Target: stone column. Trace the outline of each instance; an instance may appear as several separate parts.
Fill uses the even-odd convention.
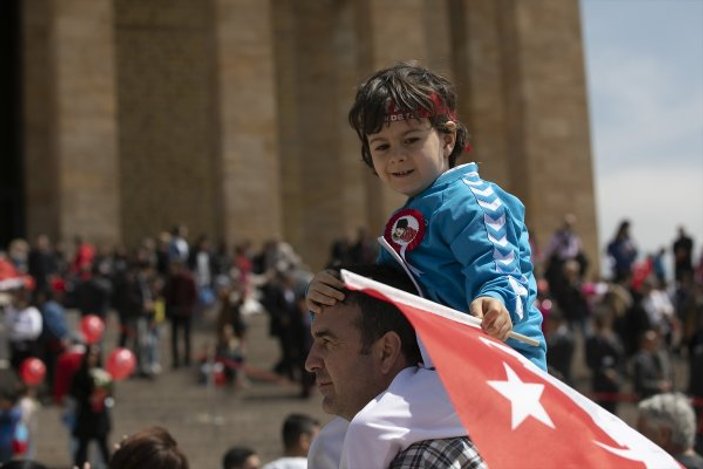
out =
[[[168,4],[152,1],[114,0],[116,12],[115,19],[119,89],[120,162],[122,210],[125,242],[132,247],[146,236],[154,236],[178,223],[185,224],[189,229],[189,238],[194,239],[205,233],[216,241],[223,233],[222,198],[219,161],[218,99],[216,87],[216,63],[213,3],[187,0],[169,0]]]
[[[219,96],[221,171],[223,199],[224,232],[228,240],[250,239],[256,241],[282,236],[282,225],[280,169],[277,140],[275,72],[271,4],[269,0],[215,0],[215,23],[217,54],[217,84]]]
[[[347,113],[352,99],[357,78],[357,45],[354,33],[354,1],[324,2],[315,0],[298,2],[274,1],[274,20],[276,36],[280,146],[285,236],[302,255],[312,268],[318,269],[328,261],[331,243],[339,237],[352,235],[356,228],[365,225],[366,195],[362,182],[368,171],[361,162],[356,136],[347,123]]]
[[[38,233],[46,233],[53,239],[59,238],[60,214],[59,179],[58,175],[59,167],[54,146],[55,128],[55,97],[53,63],[51,53],[53,17],[50,0],[29,0],[22,3],[23,78],[24,150],[24,169],[27,231],[30,238],[34,238]]]
[[[70,0],[52,1],[30,0],[23,3],[24,33],[25,112],[26,130],[25,137],[28,234],[32,237],[41,232],[66,239],[78,234],[91,241],[114,243],[120,239],[119,197],[113,25],[113,9],[111,0]]]
[[[454,64],[461,107],[460,114],[467,120],[475,152],[467,158],[479,162],[482,176],[498,183],[521,199],[526,206],[528,224],[542,248],[567,213],[574,213],[579,220],[577,228],[582,235],[594,272],[598,271],[598,250],[585,78],[578,1],[544,0],[525,2],[510,0],[463,0],[450,2],[454,51]]]
[[[528,221],[543,246],[551,234],[561,224],[565,214],[572,213],[577,216],[578,223],[576,228],[583,238],[585,249],[591,262],[591,273],[598,273],[599,255],[587,101],[579,6],[577,1],[545,0],[530,2],[503,0],[503,58],[506,68],[504,72],[510,84],[506,94],[508,101],[510,178],[512,190],[523,199],[528,209]]]
[[[508,168],[508,150],[505,94],[506,90],[501,47],[501,32],[498,28],[500,13],[499,4],[493,0],[452,1],[450,15],[453,49],[453,62],[458,99],[459,115],[468,128],[473,151],[462,156],[461,162],[475,161],[479,162],[482,176],[507,187],[510,182]]]

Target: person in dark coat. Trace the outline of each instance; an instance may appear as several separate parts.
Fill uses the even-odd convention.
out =
[[[678,236],[672,247],[673,254],[675,279],[677,282],[681,282],[685,276],[692,276],[694,270],[693,267],[693,242],[692,238],[688,236],[683,226],[678,227]]]
[[[612,327],[613,319],[613,311],[608,307],[601,305],[596,310],[594,314],[594,333],[586,341],[585,355],[587,364],[592,373],[592,389],[596,396],[595,401],[608,411],[615,414],[617,410],[617,394],[620,392],[624,367],[625,355],[623,347],[618,337],[614,332]]]
[[[75,305],[80,311],[82,316],[91,314],[98,315],[104,322],[111,305],[113,287],[105,264],[83,264],[82,271],[81,281],[77,284],[73,293],[74,297]]]
[[[574,353],[575,343],[572,331],[571,331],[558,308],[554,307],[545,322],[545,336],[547,343],[547,363],[549,373],[559,378],[567,384],[572,384],[571,377],[572,361]]]
[[[88,446],[91,440],[96,441],[103,460],[107,464],[110,457],[110,453],[107,441],[111,428],[111,421],[109,400],[111,399],[108,376],[106,372],[100,368],[101,358],[100,347],[94,344],[88,347],[82,359],[81,366],[73,378],[70,393],[76,402],[76,420],[72,435],[77,439],[78,444],[74,457],[74,465],[82,468],[87,461]]]
[[[166,314],[171,323],[172,367],[177,369],[181,364],[181,356],[179,352],[179,332],[183,334],[184,350],[184,364],[189,367],[191,360],[191,322],[197,295],[195,282],[192,275],[186,267],[184,263],[179,260],[172,260],[170,268],[170,274],[166,282],[163,293],[166,309]]]
[[[50,290],[50,277],[58,273],[58,266],[48,235],[41,234],[37,237],[35,245],[29,253],[28,264],[29,274],[35,279],[36,285],[36,292],[42,292]]]
[[[673,387],[673,368],[667,351],[662,348],[662,342],[661,335],[658,330],[650,329],[642,334],[640,341],[640,349],[635,355],[632,360],[633,364],[633,389],[640,399],[645,399],[659,393],[664,393],[672,391]]]

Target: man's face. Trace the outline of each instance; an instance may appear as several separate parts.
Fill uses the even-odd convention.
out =
[[[316,375],[316,383],[323,397],[322,407],[324,411],[350,420],[372,399],[387,387],[379,368],[380,360],[374,343],[367,354],[362,353],[361,333],[358,325],[361,314],[358,305],[347,305],[338,303],[334,306],[325,308],[323,312],[315,317],[311,329],[314,340],[306,361],[306,369]]]
[[[261,461],[258,455],[254,454],[254,455],[249,456],[244,462],[241,468],[242,469],[260,469],[261,467]]]

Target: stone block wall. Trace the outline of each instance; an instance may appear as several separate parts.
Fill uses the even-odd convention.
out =
[[[117,176],[121,189],[121,217],[123,224],[123,242],[133,246],[146,236],[151,236],[178,223],[185,223],[194,237],[204,232],[217,239],[222,233],[220,168],[217,163],[219,137],[216,80],[216,51],[213,27],[213,11],[211,2],[115,0],[115,53],[118,85],[120,165]]]
[[[462,160],[480,162],[482,174],[519,196],[527,207],[528,221],[542,246],[566,213],[575,213],[590,258],[597,264],[598,250],[580,19],[577,0],[405,0],[399,9],[397,0],[28,0],[23,3],[25,142],[28,232],[46,232],[59,238],[79,233],[92,240],[122,242],[130,246],[177,223],[186,223],[193,238],[204,232],[215,240],[262,242],[275,237],[289,241],[314,270],[327,262],[331,242],[362,227],[377,235],[391,211],[403,204],[403,197],[387,190],[361,161],[358,140],[346,119],[358,83],[377,69],[402,61],[416,60],[454,79],[459,96],[459,113],[472,134],[474,152]]]
[[[68,239],[80,235],[100,243],[115,243],[120,239],[119,188],[116,177],[118,152],[117,145],[113,19],[113,6],[110,0],[67,0],[59,2],[31,0],[23,3],[24,60],[25,172],[28,215],[28,235],[33,237],[40,233],[47,233],[56,238]]]

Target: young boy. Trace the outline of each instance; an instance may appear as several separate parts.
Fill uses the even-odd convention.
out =
[[[509,338],[506,342],[542,369],[546,369],[546,345],[541,329],[542,316],[535,306],[536,284],[531,261],[527,227],[524,222],[524,207],[520,201],[494,184],[481,179],[475,162],[455,167],[457,158],[468,145],[468,130],[456,117],[456,96],[449,80],[416,65],[400,64],[378,72],[360,86],[348,119],[362,141],[362,159],[390,189],[408,196],[408,201],[388,221],[381,243],[384,247],[378,259],[380,263],[399,263],[413,277],[423,297],[482,318],[482,329],[496,339],[505,340],[512,330],[538,340],[539,348]],[[343,299],[342,283],[332,271],[322,271],[311,281],[306,298],[308,308],[315,313]]]

